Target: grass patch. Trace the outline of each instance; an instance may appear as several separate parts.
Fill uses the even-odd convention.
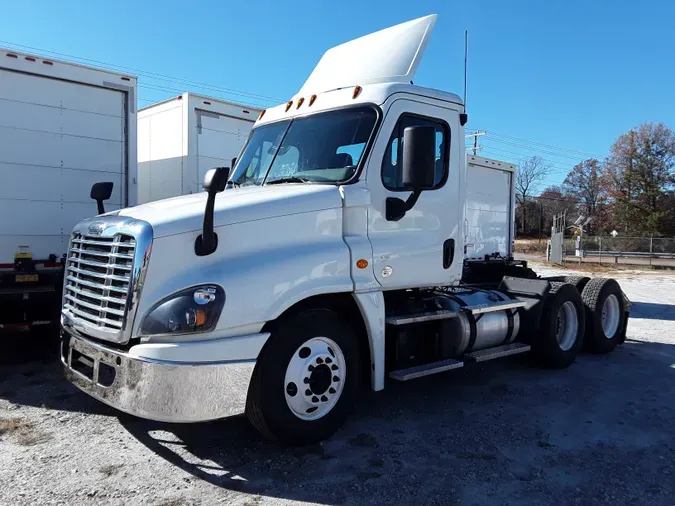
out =
[[[108,465],[100,466],[99,470],[105,477],[109,477],[114,475],[118,473],[124,466],[123,464],[106,464]]]
[[[51,434],[44,432],[37,428],[33,422],[20,418],[10,418],[8,419],[0,419],[0,436],[7,435],[13,437],[19,445],[26,446],[33,446],[48,441],[52,438]]]
[[[516,253],[533,254],[546,254],[547,242],[548,238],[542,238],[541,242],[537,239],[515,239],[514,250]]]

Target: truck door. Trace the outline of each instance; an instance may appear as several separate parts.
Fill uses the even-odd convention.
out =
[[[387,111],[367,166],[367,185],[371,194],[371,207],[368,220],[368,233],[373,252],[373,266],[376,279],[386,289],[449,284],[461,278],[463,257],[460,222],[462,201],[459,197],[460,145],[463,141],[459,128],[458,111],[406,99],[396,99]],[[436,173],[434,189],[422,192],[416,204],[404,217],[397,221],[388,220],[386,216],[387,198],[392,197],[406,200],[412,193],[401,186],[401,164],[403,132],[407,126],[428,125],[436,127]]]

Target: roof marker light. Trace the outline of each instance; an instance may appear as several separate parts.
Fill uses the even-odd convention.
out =
[[[303,104],[304,100],[304,98],[300,98],[298,101],[297,106],[296,104],[296,109],[299,109],[302,104]]]
[[[293,103],[292,99],[291,101],[288,101],[286,105],[285,112],[289,112],[288,111],[291,107]]]
[[[203,101],[203,103],[207,105],[211,105],[211,102],[207,101]]]
[[[352,99],[354,99],[359,95],[362,90],[363,89],[359,86],[356,86],[353,91]]]
[[[315,94],[311,96],[309,100],[309,106],[312,106],[315,101],[317,97]]]
[[[26,60],[31,62],[35,62],[36,60],[35,58],[26,56],[25,59]]]
[[[242,110],[242,113],[246,114],[250,114],[250,111],[246,110]]]
[[[18,58],[18,56],[16,54],[8,53],[7,52],[6,56],[12,58]]]
[[[130,81],[130,78],[128,77],[121,77],[121,79],[126,81]]]
[[[53,62],[44,60],[43,59],[42,63],[48,65],[53,65]]]
[[[258,118],[258,120],[261,120],[263,117],[266,111],[267,110],[262,110],[259,115]]]

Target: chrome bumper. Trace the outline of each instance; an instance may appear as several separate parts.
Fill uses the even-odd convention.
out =
[[[138,358],[64,332],[61,343],[61,358],[65,377],[76,386],[93,397],[119,410],[139,417],[166,422],[194,422],[211,420],[239,414],[244,411],[249,384],[255,365],[255,360],[234,362],[206,363],[188,363],[168,362]]]

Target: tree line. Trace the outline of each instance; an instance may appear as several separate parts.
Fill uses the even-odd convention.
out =
[[[662,123],[645,123],[619,136],[610,148],[608,156],[602,160],[591,158],[579,161],[568,174],[561,185],[549,186],[537,196],[534,190],[543,183],[551,171],[551,166],[538,156],[531,157],[520,164],[516,180],[517,208],[516,224],[517,234],[523,236],[549,235],[554,215],[567,211],[568,225],[581,215],[590,220],[584,228],[584,235],[606,234],[616,230],[623,235],[644,236],[648,235],[675,236],[675,133]]]

